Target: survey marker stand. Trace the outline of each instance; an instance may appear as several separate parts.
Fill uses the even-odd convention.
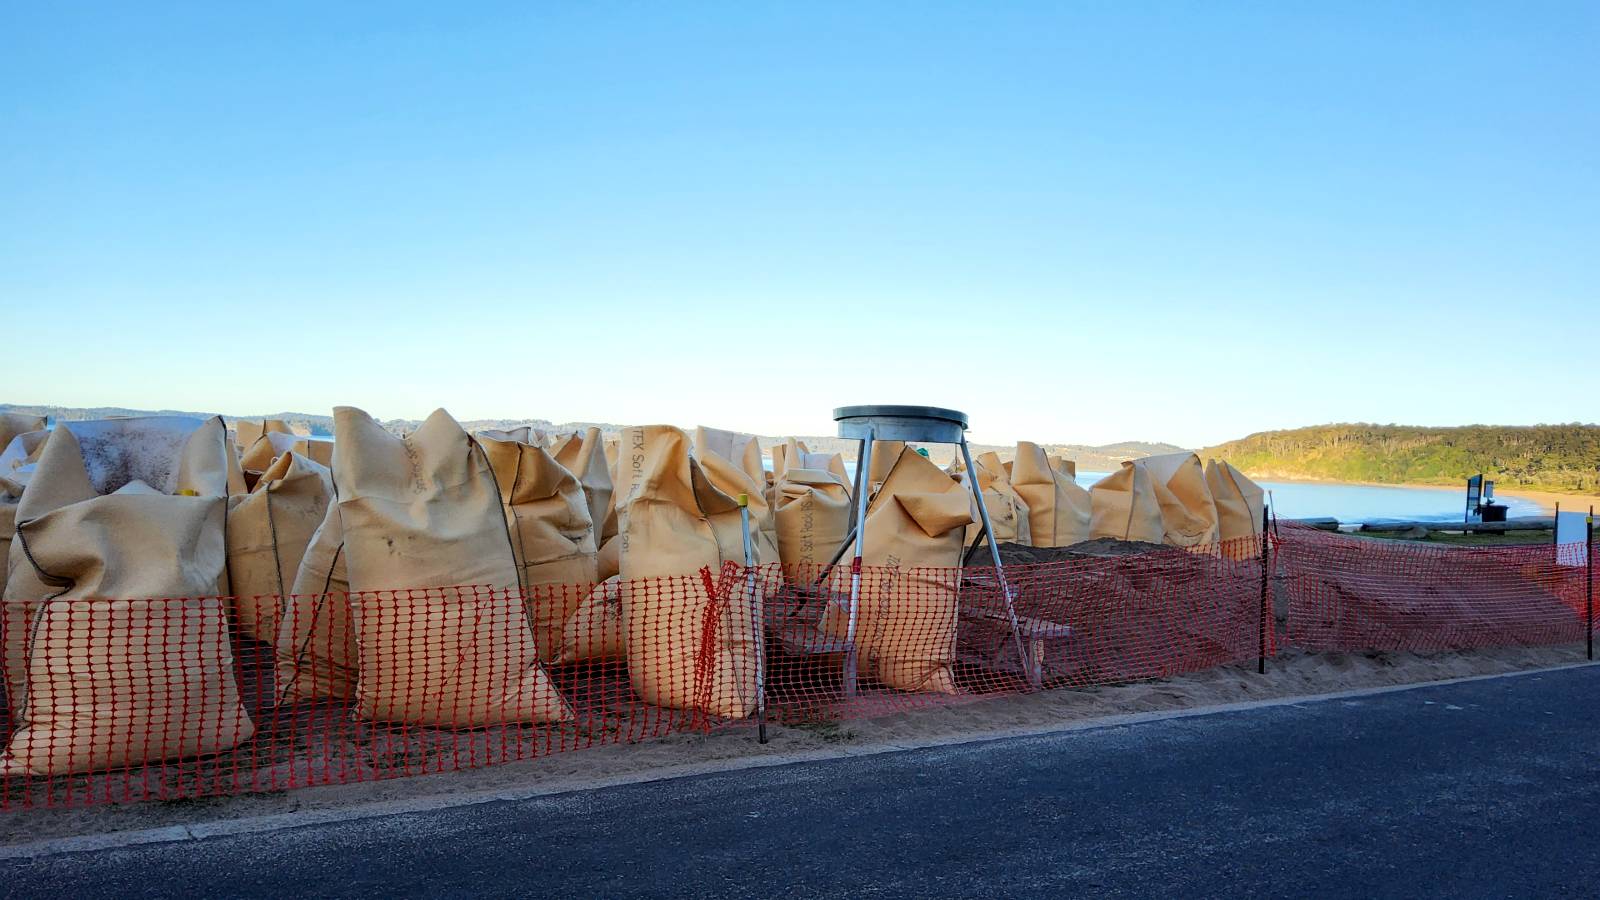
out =
[[[1033,665],[1021,634],[1013,596],[1006,579],[972,457],[964,434],[969,421],[965,413],[937,407],[899,405],[866,405],[835,408],[834,413],[839,438],[857,440],[859,448],[854,482],[850,533],[833,558],[835,564],[853,545],[843,680],[845,697],[856,696],[859,661],[856,641],[865,541],[865,523],[871,486],[871,461],[874,441],[901,441],[909,443],[941,443],[958,445],[967,471],[967,481],[980,513],[981,527],[980,539],[988,539],[997,585],[1005,606],[1005,612],[1015,643],[1019,663],[1028,674],[1030,688],[1039,687],[1034,683],[1037,667]]]

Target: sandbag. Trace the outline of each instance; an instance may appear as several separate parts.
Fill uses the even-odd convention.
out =
[[[254,731],[235,682],[225,603],[215,592],[224,572],[228,465],[226,428],[221,418],[151,417],[62,423],[45,444],[32,477],[19,502],[10,576],[5,591],[5,680],[15,723],[3,765],[7,771],[44,775],[75,773],[222,751],[248,739]]]
[[[779,559],[775,525],[765,485],[765,474],[754,437],[746,444],[736,445],[735,452],[742,454],[742,463],[718,452],[716,443],[708,443],[703,450],[697,449],[695,457],[711,485],[730,498],[747,497],[753,552],[752,565],[775,562]],[[740,565],[744,563],[741,530],[740,552],[731,558]],[[749,437],[724,432],[735,438]]]
[[[45,432],[47,424],[47,417],[13,413],[0,413],[0,451],[6,449],[17,436],[32,432]]]
[[[989,451],[979,455],[975,460],[978,482],[993,532],[993,539],[998,543],[1012,542],[1024,545],[1032,545],[1030,509],[1011,483],[1006,468],[995,452]],[[974,497],[972,513],[973,523],[966,529],[965,540],[969,545],[976,540],[982,528],[981,519]],[[965,487],[968,474],[962,473],[960,477]]]
[[[350,588],[344,553],[344,540],[339,507],[337,501],[328,503],[323,520],[312,535],[295,576],[291,596],[285,597],[280,606],[281,621],[277,631],[275,646],[277,702],[281,704],[320,698],[347,700],[355,696],[359,662],[348,592]]]
[[[500,441],[480,435],[479,440],[497,482],[503,511],[510,533],[519,584],[532,619],[533,635],[540,659],[548,662],[559,655],[564,623],[597,580],[595,539],[587,500],[577,478],[546,449],[519,442]]]
[[[1070,475],[1056,469],[1040,447],[1032,442],[1019,441],[1010,471],[1012,487],[1026,504],[1029,517],[1029,528],[1033,547],[1063,547],[1090,539],[1091,500],[1089,492],[1077,484]]]
[[[873,441],[871,460],[867,483],[872,491],[878,490],[906,448],[905,441]]]
[[[621,541],[620,536],[613,534],[601,547],[597,555],[596,565],[597,569],[596,576],[598,580],[603,581],[620,573],[620,555]]]
[[[591,520],[596,548],[603,545],[606,536],[604,530],[606,517],[612,506],[613,484],[600,432],[597,427],[590,427],[581,432],[574,432],[558,439],[550,450],[560,464],[573,474],[582,488]]]
[[[1165,543],[1177,547],[1214,549],[1218,539],[1217,511],[1198,455],[1191,451],[1147,457],[1136,462],[1150,472],[1162,510]]]
[[[621,658],[626,655],[626,635],[621,603],[621,585],[619,576],[613,575],[594,587],[564,624],[559,661],[563,663]]]
[[[954,669],[964,527],[973,520],[970,493],[936,465],[909,448],[903,448],[869,509],[866,523],[860,603],[855,641],[864,670],[890,688],[955,694]],[[838,602],[828,604],[820,627],[839,639],[848,636],[848,611]],[[848,596],[850,576],[843,566],[829,577],[834,593]]]
[[[1219,535],[1224,556],[1234,559],[1252,559],[1260,556],[1260,538],[1265,496],[1263,489],[1241,472],[1223,460],[1212,459],[1207,462],[1205,475],[1217,512]]]
[[[828,563],[849,534],[851,507],[849,488],[840,477],[830,471],[790,467],[775,485],[778,556],[787,572],[802,580],[821,576],[820,567]]]
[[[387,432],[363,410],[338,406],[334,412],[337,449],[334,472],[351,594],[351,613],[358,651],[357,714],[365,718],[446,727],[472,727],[513,722],[544,722],[571,719],[571,712],[538,661],[531,625],[518,591],[518,571],[496,481],[482,448],[444,410],[437,410],[414,432],[402,438]]]
[[[0,451],[0,596],[3,596],[9,568],[10,547],[15,531],[16,514],[22,494],[32,476],[39,455],[49,435],[48,431],[39,430],[15,435]]]
[[[641,426],[623,430],[619,469],[627,487],[619,502],[621,602],[630,679],[635,690],[644,701],[672,708],[701,708],[714,715],[743,719],[755,708],[761,597],[737,589],[724,598],[711,597],[699,572],[709,568],[714,582],[725,559],[743,563],[743,542],[739,507],[734,499],[715,487],[689,449],[684,433],[670,426]],[[714,621],[715,646],[704,646],[709,608],[715,601],[720,615]],[[697,665],[704,662],[704,682],[697,684]]]
[[[292,452],[331,470],[333,442],[309,437],[274,431],[265,433],[246,449],[239,459],[241,469],[249,476],[257,479],[279,456]]]
[[[482,429],[476,432],[476,436],[501,441],[508,441],[533,445],[549,449],[551,445],[551,436],[542,429],[529,425],[525,425],[506,429]]]
[[[1075,461],[1068,459],[1063,456],[1057,456],[1050,459],[1051,466],[1056,473],[1062,474],[1071,479],[1076,479],[1077,474]]]
[[[699,426],[695,429],[693,451],[696,458],[704,461],[707,456],[713,454],[727,460],[744,472],[754,483],[761,484],[764,468],[758,439],[752,435]]]
[[[1111,538],[1119,540],[1162,543],[1165,536],[1165,527],[1155,485],[1148,470],[1132,461],[1124,461],[1120,469],[1091,486],[1091,535],[1095,538]]]
[[[277,419],[266,419],[261,421],[249,420],[236,420],[234,424],[235,444],[239,451],[246,450],[255,444],[264,434],[271,433],[292,434],[292,430],[285,421]]]
[[[282,603],[293,591],[295,580],[313,535],[321,525],[333,497],[332,476],[327,468],[290,450],[277,457],[257,481],[251,493],[232,502],[227,519],[228,564],[233,586],[236,620],[242,634],[268,642],[275,641]]]

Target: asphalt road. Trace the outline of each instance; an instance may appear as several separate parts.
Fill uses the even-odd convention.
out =
[[[0,869],[0,892],[28,897],[537,896],[703,895],[1132,896],[1594,896],[1600,892],[1600,667],[978,744],[754,770],[234,837],[8,861]]]

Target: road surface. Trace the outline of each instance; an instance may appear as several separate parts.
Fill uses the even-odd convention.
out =
[[[957,896],[1593,896],[1600,892],[1600,668],[1584,668],[1050,735],[737,772],[248,835],[5,861],[0,891],[18,897],[281,896]]]

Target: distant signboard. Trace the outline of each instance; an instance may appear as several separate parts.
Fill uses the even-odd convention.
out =
[[[1583,567],[1588,565],[1588,514],[1581,512],[1560,511],[1556,517],[1555,539],[1557,564],[1562,565]]]
[[[1478,518],[1480,514],[1480,504],[1482,499],[1484,476],[1480,474],[1467,478],[1467,497],[1465,517],[1464,521],[1471,522]]]

